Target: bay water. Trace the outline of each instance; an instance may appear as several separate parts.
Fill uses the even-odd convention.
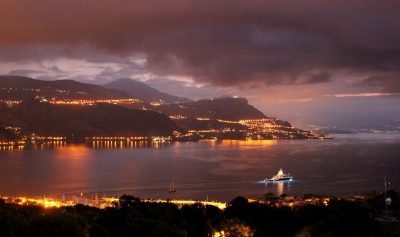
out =
[[[126,194],[146,199],[160,199],[209,200],[229,202],[237,196],[249,198],[261,198],[265,192],[271,192],[276,195],[285,194],[299,196],[306,194],[329,195],[340,197],[348,197],[366,192],[384,192],[384,176],[386,176],[387,188],[400,192],[400,134],[360,133],[362,134],[344,134],[334,135],[334,139],[318,140],[267,140],[263,141],[211,140],[194,142],[154,143],[148,142],[124,143],[115,141],[103,142],[92,142],[84,144],[60,144],[0,150],[0,195],[33,197],[46,196],[57,198],[63,195],[68,196],[83,194],[104,197],[115,197]],[[268,183],[262,182],[266,178],[270,178],[282,168],[284,173],[289,173],[295,178],[291,181]],[[177,191],[173,193],[167,192],[172,182]]]

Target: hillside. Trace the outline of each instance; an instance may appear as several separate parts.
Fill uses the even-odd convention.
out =
[[[110,83],[103,85],[104,88],[120,90],[128,93],[134,97],[148,103],[162,101],[170,103],[177,102],[188,102],[192,100],[180,97],[167,94],[159,91],[141,82],[135,80],[124,78],[126,79],[120,79]]]
[[[81,99],[89,100],[112,99],[123,99],[134,98],[129,93],[111,89],[107,89],[100,86],[90,84],[82,83],[76,81],[70,80],[47,81],[41,80],[37,80],[25,77],[15,76],[0,76],[0,100],[23,100],[30,97],[41,96],[48,98],[55,98],[59,100],[64,99],[74,100]]]
[[[4,125],[9,125],[21,127],[24,132],[33,132],[41,136],[64,136],[77,138],[81,138],[87,136],[134,136],[138,135],[145,136],[155,135],[166,136],[172,135],[174,130],[179,130],[180,128],[176,126],[174,122],[164,115],[156,112],[130,109],[115,105],[99,103],[91,106],[71,105],[56,105],[42,102],[35,99],[28,99],[11,109],[4,110],[7,114],[0,117],[0,123]]]
[[[94,136],[172,136],[173,131],[182,131],[175,136],[183,141],[193,136],[199,138],[238,139],[303,139],[322,138],[318,134],[294,128],[289,122],[267,117],[261,112],[249,104],[246,99],[233,97],[201,100],[197,101],[168,103],[164,101],[158,105],[151,105],[132,98],[133,96],[125,92],[94,85],[76,82],[71,80],[53,81],[43,81],[22,77],[2,76],[0,80],[0,126],[7,130],[14,129],[14,133],[24,135],[34,133],[40,136],[60,136],[72,138],[78,138]],[[129,85],[133,86],[135,82],[129,79],[122,79],[114,82],[129,89]],[[0,131],[4,139],[11,137],[4,131]]]
[[[53,101],[72,100],[96,100],[119,99],[138,98],[146,102],[161,101],[165,102],[160,106],[154,106],[141,102],[137,102],[129,104],[120,103],[119,105],[131,108],[144,108],[163,113],[167,115],[179,115],[187,117],[208,118],[212,119],[231,120],[254,119],[267,118],[264,114],[249,104],[247,100],[243,98],[223,98],[207,100],[191,101],[188,99],[170,95],[161,92],[148,86],[143,83],[129,79],[120,79],[103,86],[105,87],[90,84],[82,83],[71,80],[47,81],[33,79],[25,77],[13,76],[0,76],[0,100],[9,101],[16,100],[21,101],[28,98],[43,97]]]
[[[156,107],[156,109],[167,115],[180,115],[186,117],[191,117],[204,118],[226,120],[233,121],[237,121],[247,119],[258,119],[267,118],[264,114],[252,106],[248,104],[247,100],[243,98],[233,98],[228,98],[212,99],[206,100],[202,100],[191,102],[175,104],[165,104]]]

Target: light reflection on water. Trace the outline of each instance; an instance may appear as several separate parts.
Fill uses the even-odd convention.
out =
[[[358,193],[383,190],[383,175],[386,174],[392,189],[399,190],[400,186],[397,176],[400,165],[397,160],[400,156],[400,135],[358,134],[356,135],[338,135],[333,140],[278,140],[256,141],[207,141],[180,143],[169,142],[161,143],[148,142],[96,141],[84,144],[68,144],[46,145],[0,151],[0,195],[51,196],[83,193],[92,195],[96,193],[100,196],[117,196],[125,193],[144,198],[205,199],[207,195],[214,200],[230,201],[237,196],[258,198],[268,191],[278,196],[284,194],[301,196],[307,193],[348,196]],[[260,181],[275,175],[280,168],[294,176],[294,180],[290,182],[265,183]],[[169,185],[174,180],[177,193],[168,193]]]
[[[293,180],[291,181],[283,181],[269,182],[265,183],[265,193],[271,192],[275,194],[275,196],[279,196],[283,194],[289,194],[291,193],[290,186],[291,188],[291,183],[294,182]]]
[[[110,140],[102,141],[96,140],[98,141],[92,141],[86,142],[87,145],[93,147],[91,148],[100,149],[104,149],[125,148],[155,148],[164,147],[169,145],[173,142],[163,142],[143,141],[119,141],[121,140],[116,141]]]

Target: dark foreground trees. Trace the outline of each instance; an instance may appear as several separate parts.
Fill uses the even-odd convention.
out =
[[[123,194],[116,207],[101,209],[79,204],[73,207],[52,208],[48,209],[37,206],[23,206],[15,204],[6,204],[0,198],[0,236],[22,236],[26,237],[37,236],[87,236],[112,237],[116,236],[171,237],[184,237],[223,236],[252,236],[256,237],[265,236],[292,236],[301,229],[307,226],[313,236],[391,236],[385,232],[385,226],[371,218],[370,214],[373,209],[366,207],[363,203],[332,199],[327,206],[323,205],[306,205],[300,208],[279,207],[255,202],[250,203],[244,197],[238,197],[231,201],[225,211],[213,206],[205,206],[199,203],[180,207],[171,203],[159,203],[145,202],[136,197]]]

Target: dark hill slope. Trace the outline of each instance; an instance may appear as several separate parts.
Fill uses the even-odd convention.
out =
[[[72,80],[66,80],[50,81],[38,80],[25,77],[15,76],[0,76],[0,100],[23,100],[30,97],[43,96],[49,99],[55,97],[59,99],[89,99],[87,100],[95,99],[120,99],[133,98],[130,94],[126,92],[110,89],[95,85],[77,82]]]
[[[114,89],[124,91],[141,100],[148,103],[152,102],[156,102],[161,100],[169,103],[178,102],[188,102],[192,100],[180,97],[167,94],[159,91],[141,82],[135,80],[124,78],[126,79],[120,79],[109,83],[102,86],[109,89]]]
[[[6,125],[9,126],[14,126],[15,123],[17,119],[16,119],[12,113],[12,109],[8,108],[5,104],[0,103],[0,127],[2,127]]]
[[[248,104],[247,100],[243,98],[220,98],[222,99],[202,100],[191,102],[175,104],[167,104],[159,106],[156,109],[167,115],[179,115],[187,117],[207,118],[214,119],[228,120],[233,121],[237,121],[247,119],[256,119],[267,118],[264,114],[252,106]]]
[[[143,136],[156,135],[171,136],[174,130],[179,130],[175,123],[166,116],[156,112],[130,109],[110,104],[98,104],[91,106],[55,105],[48,103],[43,103],[33,99],[29,99],[20,104],[13,109],[13,115],[21,121],[19,125],[26,131],[34,132],[41,136],[63,136],[72,137],[97,136],[134,136],[139,135]]]

